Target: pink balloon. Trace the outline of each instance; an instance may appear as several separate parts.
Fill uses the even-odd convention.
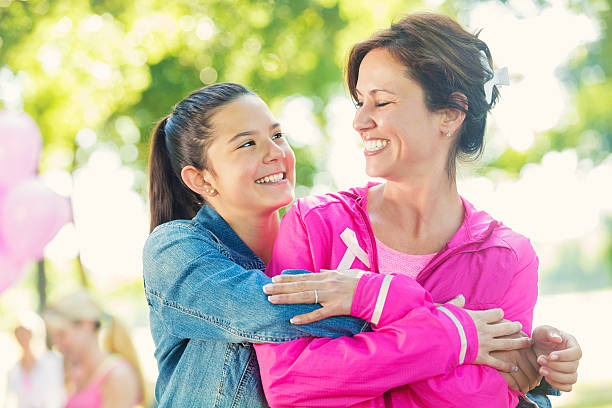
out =
[[[35,121],[27,114],[23,112],[4,110],[0,112],[0,185],[11,186],[16,184],[34,175],[37,169],[39,157],[42,147],[42,139],[40,131]]]
[[[14,284],[21,276],[23,272],[23,263],[15,259],[7,252],[0,247],[0,293],[1,293],[8,288]]]
[[[6,251],[7,253],[8,249],[6,245],[6,240],[4,239],[4,235],[2,226],[0,223],[0,252]],[[4,199],[6,195],[6,188],[5,188],[0,185],[0,216],[3,206]],[[0,220],[1,222],[1,217]],[[0,272],[1,274],[1,269]]]
[[[52,240],[62,226],[71,220],[72,216],[70,203],[68,199],[57,194],[44,185],[38,178],[32,178],[7,191],[3,204],[0,210],[0,229],[10,254],[18,259],[30,259],[37,260],[42,259],[44,247]]]

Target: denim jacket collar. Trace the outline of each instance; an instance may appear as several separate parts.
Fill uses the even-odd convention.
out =
[[[256,269],[265,270],[265,264],[244,242],[216,210],[210,205],[204,204],[193,219],[193,221],[201,225],[211,233],[216,241],[221,245],[224,253],[234,261],[240,263],[248,269]]]

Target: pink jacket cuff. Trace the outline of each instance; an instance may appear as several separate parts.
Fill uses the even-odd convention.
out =
[[[434,304],[430,294],[412,278],[401,275],[387,275],[372,273],[364,273],[360,279],[356,288],[351,309],[351,315],[372,323],[374,329],[391,323],[401,318],[417,307],[427,307],[438,319],[439,323],[445,327],[453,346],[457,350],[458,364],[470,364],[475,360],[478,352],[478,340],[476,327],[471,317],[462,309],[450,304],[438,305]]]

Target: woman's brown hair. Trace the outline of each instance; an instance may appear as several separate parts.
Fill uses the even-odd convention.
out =
[[[230,83],[218,83],[196,90],[177,104],[171,113],[158,122],[152,134],[149,162],[150,232],[159,225],[177,219],[189,219],[194,217],[204,203],[203,198],[185,185],[181,177],[181,169],[189,165],[201,170],[207,168],[206,151],[212,139],[211,119],[218,109],[242,96],[254,93],[240,84]]]
[[[346,72],[346,80],[352,99],[357,100],[356,88],[360,65],[366,54],[374,49],[383,48],[406,67],[406,75],[417,83],[423,88],[426,106],[433,112],[450,108],[465,112],[466,116],[454,145],[449,154],[447,169],[450,177],[454,177],[456,157],[477,158],[482,152],[487,113],[500,96],[495,86],[490,104],[485,98],[484,83],[491,79],[493,74],[489,67],[482,66],[481,51],[485,54],[490,66],[492,62],[491,55],[487,45],[475,35],[468,32],[452,19],[446,16],[432,13],[411,14],[388,28],[375,33],[372,37],[355,45],[350,52]]]

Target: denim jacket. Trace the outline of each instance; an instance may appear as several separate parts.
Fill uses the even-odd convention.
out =
[[[262,286],[272,281],[263,272],[265,265],[210,206],[204,205],[194,219],[172,221],[159,226],[152,232],[145,244],[143,256],[145,294],[149,306],[150,326],[156,348],[155,355],[160,370],[154,393],[160,407],[250,407],[267,407],[261,384],[258,363],[251,343],[270,342],[284,342],[303,337],[338,337],[357,333],[369,327],[363,320],[347,316],[330,318],[307,325],[294,325],[289,322],[290,317],[316,310],[316,305],[272,305],[262,290]]]
[[[316,305],[272,305],[262,290],[262,286],[272,281],[263,272],[265,265],[210,206],[204,205],[193,220],[177,220],[158,226],[147,239],[143,253],[145,295],[149,306],[150,326],[156,348],[155,355],[160,370],[154,393],[160,407],[224,407],[241,408],[268,407],[261,386],[258,363],[251,343],[280,343],[303,337],[336,337],[355,334],[369,329],[367,322],[350,316],[328,318],[308,325],[293,325],[288,321],[291,317],[315,310]],[[536,400],[541,408],[551,405],[544,396],[544,401]]]

